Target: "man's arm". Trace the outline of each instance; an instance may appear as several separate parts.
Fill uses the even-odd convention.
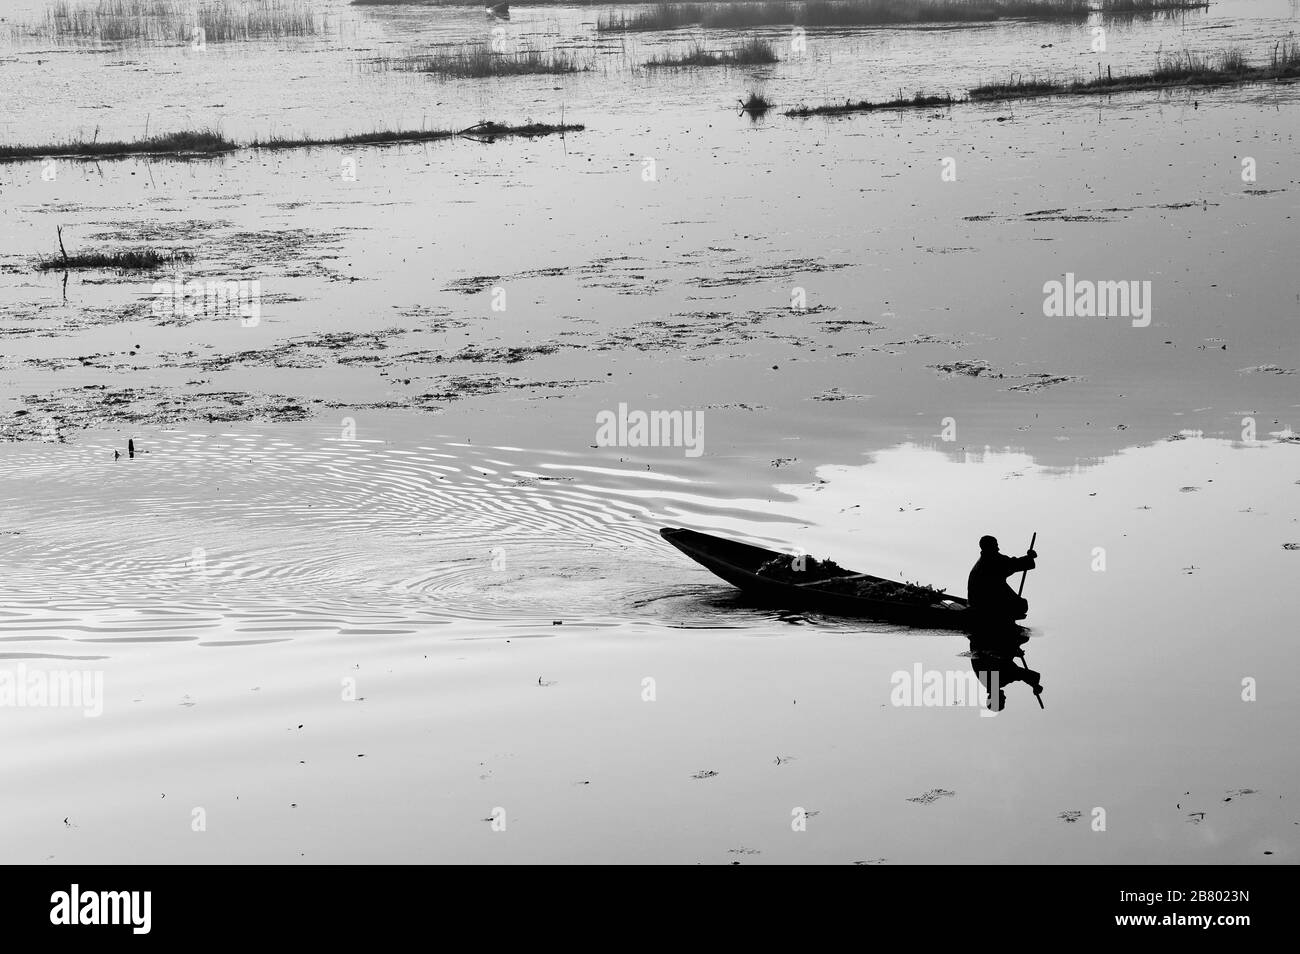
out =
[[[1036,552],[1031,550],[1025,557],[1006,557],[1006,561],[1004,567],[1008,576],[1014,573],[1034,569],[1036,565],[1035,560]]]

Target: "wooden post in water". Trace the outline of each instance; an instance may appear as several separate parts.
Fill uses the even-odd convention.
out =
[[[135,455],[134,444],[133,439],[128,439],[128,458],[133,459]],[[1023,586],[1023,578],[1022,580],[1022,588]]]

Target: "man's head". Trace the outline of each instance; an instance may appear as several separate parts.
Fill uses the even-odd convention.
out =
[[[999,551],[998,542],[996,538],[990,535],[980,537],[979,544],[981,552],[988,553],[996,553]]]

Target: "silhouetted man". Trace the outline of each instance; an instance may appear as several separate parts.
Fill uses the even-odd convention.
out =
[[[1009,576],[1035,567],[1036,552],[1031,549],[1024,557],[1014,558],[999,553],[997,538],[987,535],[980,538],[981,556],[970,573],[968,580],[968,599],[971,609],[982,624],[1011,624],[1027,615],[1028,603],[1011,588],[1006,581]]]

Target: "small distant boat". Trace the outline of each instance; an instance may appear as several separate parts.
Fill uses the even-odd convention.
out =
[[[486,12],[487,16],[500,19],[510,19],[509,2],[503,2],[496,4],[486,6]]]
[[[864,618],[926,628],[965,629],[972,625],[967,600],[942,593],[930,604],[869,599],[848,593],[821,589],[815,584],[794,584],[762,575],[756,571],[771,559],[790,555],[683,528],[663,528],[659,533],[666,541],[722,579],[764,602],[794,609],[806,609],[829,614]],[[881,578],[846,570],[846,574],[866,581],[893,582]]]

